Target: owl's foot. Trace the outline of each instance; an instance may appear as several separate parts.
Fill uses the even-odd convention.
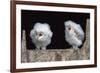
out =
[[[40,46],[38,46],[37,45],[36,50],[40,50]]]
[[[46,50],[46,47],[43,47],[40,49],[45,50]]]
[[[35,48],[36,50],[40,50],[40,48]]]
[[[75,50],[76,50],[80,49],[76,46],[71,47]]]

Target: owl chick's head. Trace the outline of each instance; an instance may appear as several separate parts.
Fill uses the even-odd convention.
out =
[[[31,38],[32,38],[38,41],[44,41],[48,38],[50,37],[51,39],[52,35],[52,30],[51,32],[49,24],[45,23],[38,23],[40,22],[36,23],[33,27],[33,29],[32,29],[30,34]]]
[[[69,20],[64,23],[65,25],[65,30],[68,32],[74,32],[74,28],[75,24],[74,26],[75,23],[73,21]]]

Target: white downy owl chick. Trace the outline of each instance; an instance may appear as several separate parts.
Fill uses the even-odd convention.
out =
[[[30,36],[32,40],[32,41],[34,44],[37,50],[38,49],[46,50],[46,46],[47,46],[51,43],[51,39],[53,34],[51,30],[50,31],[50,27],[49,24],[45,23],[44,24],[40,23],[36,23],[33,28],[30,32]]]
[[[67,42],[71,45],[73,45],[71,46],[75,49],[79,49],[77,48],[82,45],[82,41],[84,40],[84,33],[80,25],[70,20],[69,20],[64,23],[65,25],[65,38],[66,42]]]

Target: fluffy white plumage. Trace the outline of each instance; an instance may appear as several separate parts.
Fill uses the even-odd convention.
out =
[[[80,46],[82,45],[82,41],[84,40],[84,33],[80,25],[70,20],[69,20],[64,23],[65,25],[65,38],[66,42],[67,42],[71,45],[72,45],[73,48],[76,49]]]
[[[36,49],[40,49],[45,50],[47,45],[49,45],[51,43],[51,39],[53,34],[51,30],[50,31],[50,27],[49,24],[45,23],[44,24],[40,23],[36,23],[33,28],[30,32],[30,36],[32,40],[32,41],[36,47]]]

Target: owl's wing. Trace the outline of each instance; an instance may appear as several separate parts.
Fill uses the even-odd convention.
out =
[[[35,31],[32,29],[30,33],[31,40],[32,38],[33,40],[35,33]]]
[[[78,37],[77,38],[81,40],[84,40],[84,33],[80,25],[78,23],[75,28],[74,26],[75,30],[76,34],[77,32]]]
[[[50,38],[53,36],[53,32],[52,31],[48,31],[48,34]]]

